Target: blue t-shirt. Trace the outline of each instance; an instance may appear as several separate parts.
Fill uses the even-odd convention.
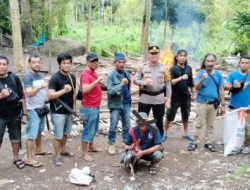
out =
[[[202,103],[212,102],[217,99],[219,99],[219,97],[216,84],[215,83],[211,77],[212,76],[208,76],[203,82],[203,83],[200,89],[198,90],[196,100],[197,102]],[[224,85],[223,77],[219,71],[215,71],[211,74],[220,88],[221,87]],[[201,79],[204,72],[206,72],[206,71],[202,69],[196,75],[195,80],[195,84],[197,84]]]
[[[123,96],[123,102],[124,106],[126,104],[130,104],[131,102],[131,95],[130,93],[128,84],[124,86],[123,86],[122,90]],[[127,78],[125,72],[123,71],[117,71],[118,75],[121,81],[123,78]]]
[[[156,126],[148,127],[144,133],[141,133],[138,126],[137,126],[133,128],[133,129],[135,136],[136,139],[140,146],[141,150],[144,150],[152,147],[156,145],[161,145],[162,140],[161,137],[160,133]],[[133,142],[132,137],[131,137],[128,132],[125,140],[125,144],[127,145],[131,145]]]
[[[231,94],[230,105],[236,109],[243,107],[247,107],[250,106],[250,75],[249,71],[247,75],[243,75],[237,70],[235,70],[230,73],[228,77],[227,82],[233,85],[234,81],[236,80],[239,82],[245,82],[245,84],[242,90],[235,94]]]

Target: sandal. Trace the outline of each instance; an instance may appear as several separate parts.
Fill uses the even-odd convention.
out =
[[[215,152],[216,150],[215,146],[214,145],[209,143],[210,144],[206,144],[203,146],[212,152]]]
[[[192,142],[190,143],[189,143],[188,147],[188,151],[195,151],[193,150],[197,149],[198,146],[196,146],[198,145]]]
[[[54,161],[54,164],[57,166],[61,166],[63,164],[62,159],[62,157],[56,157]]]
[[[16,160],[12,163],[19,169],[23,169],[25,166],[26,165],[25,162],[20,159]]]
[[[74,154],[68,151],[64,151],[66,152],[62,152],[61,155],[63,156],[70,157],[74,157]]]
[[[31,167],[38,168],[43,166],[44,165],[40,162],[36,162],[32,164],[30,164],[26,163],[26,165]]]
[[[149,171],[150,174],[152,175],[156,175],[157,173],[157,168],[154,166],[150,166]]]

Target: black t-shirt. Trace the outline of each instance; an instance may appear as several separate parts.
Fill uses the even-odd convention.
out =
[[[72,86],[69,77],[64,75],[59,71],[53,75],[50,80],[48,88],[57,91],[62,90],[66,84],[68,84]],[[52,100],[50,104],[50,110],[54,113],[63,114],[67,114],[70,113],[59,104]],[[59,99],[72,108],[73,108],[73,89],[72,87],[72,91],[69,92],[59,97]],[[76,80],[74,75],[70,74],[71,77],[73,82],[74,88],[76,87]]]
[[[192,72],[192,68],[188,65],[184,65],[186,66],[183,68],[177,65],[174,65],[171,70],[170,72],[171,76],[171,79],[175,79],[180,77],[185,74],[189,75],[187,80],[183,80],[179,82],[174,85],[172,85],[172,97],[175,98],[189,98],[190,96],[189,87],[194,87]]]
[[[13,91],[19,96],[19,100],[24,98],[23,88],[20,80],[16,75],[12,74],[9,73],[7,77],[3,78],[0,78],[0,90],[1,92],[3,88],[7,88],[11,90],[9,91]],[[10,119],[19,115],[20,113],[20,103],[16,102],[9,102],[8,103],[7,98],[0,99],[0,118],[5,119]],[[15,76],[13,78],[13,79],[12,79],[11,75]],[[15,82],[15,84],[13,80],[14,78]],[[15,85],[16,82],[16,87]]]

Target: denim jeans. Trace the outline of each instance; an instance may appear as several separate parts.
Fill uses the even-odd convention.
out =
[[[128,135],[128,130],[130,126],[130,117],[131,109],[130,111],[131,105],[129,104],[125,104],[122,109],[110,109],[110,127],[108,137],[108,143],[110,144],[114,144],[116,139],[116,132],[118,123],[121,117],[122,127],[122,139],[124,143],[125,141],[127,133]]]
[[[28,122],[26,126],[26,135],[23,137],[30,140],[35,140],[37,137],[38,133],[42,133],[40,132],[44,131],[45,123],[45,116],[40,118],[35,110],[29,110],[27,111],[28,117]]]
[[[54,138],[58,140],[62,140],[63,136],[66,135],[66,136],[70,135],[72,126],[72,114],[63,114],[51,113],[51,118],[54,129]]]
[[[81,118],[83,121],[83,131],[81,137],[81,141],[89,143],[92,143],[95,135],[96,135],[97,132],[99,127],[99,107],[97,108],[89,108],[81,106],[80,109]]]

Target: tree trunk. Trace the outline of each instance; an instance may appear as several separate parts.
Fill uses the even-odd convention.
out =
[[[89,53],[90,51],[90,43],[91,27],[92,11],[92,0],[88,0],[88,15],[87,20],[88,18],[87,23],[87,28],[86,43],[86,52]]]
[[[18,2],[17,0],[9,0],[10,13],[11,17],[12,27],[13,48],[14,56],[15,68],[15,72],[20,72],[24,70],[25,68],[23,57],[22,40],[21,33],[20,20],[20,16]]]
[[[150,18],[151,16],[151,0],[145,0],[145,3],[143,17],[142,31],[141,38],[141,52],[143,55],[143,61],[146,61],[147,59],[148,51],[149,35]]]
[[[28,45],[32,44],[32,22],[30,8],[30,1],[28,0],[21,0],[21,10],[23,21],[22,33],[23,37],[23,42],[25,46]]]

